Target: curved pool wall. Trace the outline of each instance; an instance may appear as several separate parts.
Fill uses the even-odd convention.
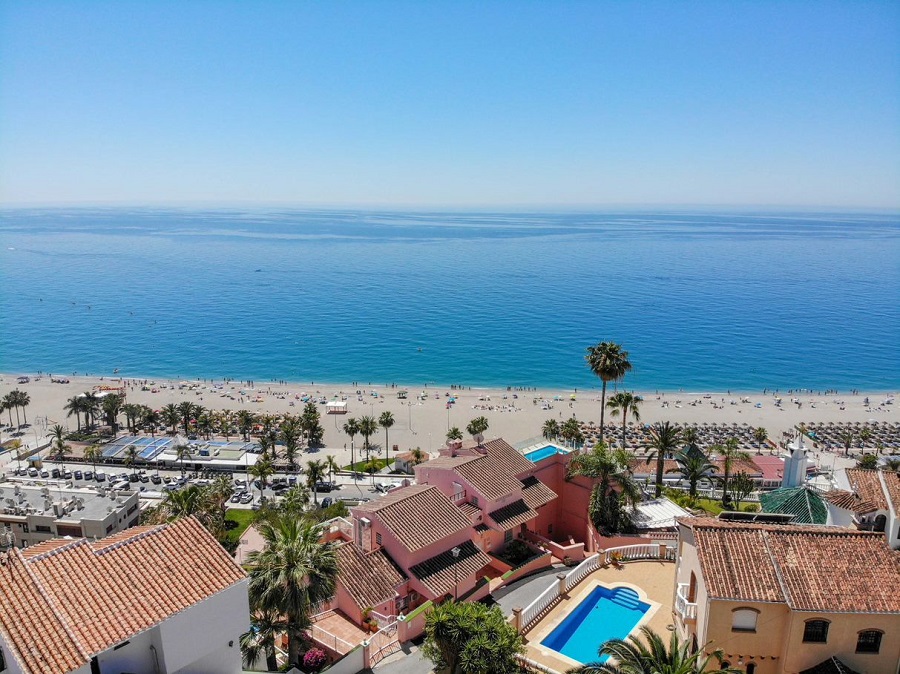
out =
[[[638,594],[634,590],[624,587],[609,588],[599,584],[541,643],[543,645],[571,659],[581,663],[607,660],[598,656],[598,649],[609,639],[625,639],[637,625],[650,608],[650,604],[640,601]]]

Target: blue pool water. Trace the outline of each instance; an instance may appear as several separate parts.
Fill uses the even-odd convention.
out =
[[[603,643],[611,639],[625,639],[649,609],[649,604],[639,601],[637,593],[627,588],[608,588],[599,585],[577,606],[555,630],[542,641],[543,645],[581,663],[598,661],[598,650]]]
[[[549,445],[542,448],[526,453],[525,458],[532,462],[536,463],[546,458],[554,455],[563,451],[559,448],[553,445]]]

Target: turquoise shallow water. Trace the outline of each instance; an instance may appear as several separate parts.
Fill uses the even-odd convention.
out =
[[[597,385],[582,360],[587,345],[606,339],[622,342],[636,365],[626,384],[638,389],[745,390],[792,387],[891,390],[900,382],[898,291],[900,287],[900,219],[889,214],[657,213],[620,212],[579,214],[304,211],[196,211],[153,209],[0,210],[0,370],[139,375],[307,381],[580,387]]]
[[[587,663],[594,661],[603,662],[609,657],[598,658],[598,648],[607,641],[613,639],[625,639],[631,632],[650,607],[647,603],[639,601],[637,593],[628,588],[608,588],[599,585],[540,643],[578,662]]]

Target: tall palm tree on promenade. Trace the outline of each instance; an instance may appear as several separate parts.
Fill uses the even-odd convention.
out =
[[[196,415],[197,406],[189,401],[185,401],[176,406],[180,416],[185,435],[189,435],[189,426],[191,421]]]
[[[355,472],[355,464],[354,441],[355,435],[359,433],[359,425],[357,419],[350,417],[343,425],[343,432],[350,436],[351,454],[351,470]]]
[[[126,421],[126,427],[128,431],[133,434],[137,434],[137,422],[142,414],[142,408],[140,405],[132,403],[128,403],[121,406],[121,412],[125,415]]]
[[[124,463],[127,467],[131,467],[133,474],[136,473],[136,465],[138,457],[138,451],[136,445],[128,445],[125,451],[124,459]]]
[[[155,438],[156,429],[161,420],[161,415],[159,411],[146,407],[144,410],[142,419],[143,423],[150,426],[151,437]]]
[[[699,452],[682,451],[677,454],[675,459],[679,467],[671,469],[667,472],[679,472],[684,479],[688,480],[689,486],[689,493],[691,497],[695,497],[697,493],[697,485],[699,481],[712,475],[715,471],[715,466],[709,462],[706,456]]]
[[[592,451],[575,455],[569,464],[567,477],[582,476],[594,481],[589,507],[589,514],[594,525],[599,531],[612,534],[618,532],[623,526],[625,517],[621,504],[634,506],[641,498],[641,489],[634,480],[628,463],[630,458],[628,453],[620,449],[613,450],[600,443]]]
[[[10,411],[15,409],[16,413],[16,426],[20,428],[21,423],[15,391],[6,394],[3,398],[3,402],[6,409]],[[12,421],[11,412],[10,413],[10,425],[12,425]]]
[[[274,467],[269,459],[265,456],[261,456],[254,465],[249,468],[248,473],[259,481],[260,497],[262,501],[263,493],[268,484],[268,480],[275,472]]]
[[[678,449],[680,438],[680,429],[676,426],[667,421],[655,423],[650,430],[650,442],[648,447],[652,450],[645,459],[647,464],[656,458],[656,473],[655,496],[659,498],[662,492],[665,459]]]
[[[73,396],[67,400],[64,409],[68,418],[74,415],[76,416],[77,426],[77,430],[81,432],[81,413],[83,409],[81,399],[77,396]]]
[[[99,413],[101,404],[100,399],[97,394],[92,391],[87,391],[81,396],[82,400],[82,411],[85,416],[85,423],[88,428],[92,428],[95,424],[95,416]]]
[[[176,405],[173,403],[168,403],[161,410],[161,418],[164,424],[171,427],[171,434],[175,435],[177,431],[177,426],[181,420],[181,416]]]
[[[26,411],[27,406],[30,405],[31,401],[30,395],[27,392],[17,391],[18,395],[17,394],[18,405],[22,408],[24,425],[28,426]]]
[[[96,467],[97,461],[101,460],[102,456],[102,448],[98,445],[91,445],[84,449],[83,458],[91,463],[93,472],[96,474]]]
[[[175,453],[176,459],[180,464],[182,478],[185,474],[185,460],[191,457],[190,447],[184,444],[180,444],[175,447]]]
[[[54,460],[59,464],[63,463],[67,455],[72,451],[71,446],[66,443],[66,429],[57,423],[50,431],[52,442],[51,450]]]
[[[726,440],[725,443],[716,445],[710,448],[710,452],[720,455],[722,459],[723,476],[722,483],[723,492],[722,497],[722,505],[726,507],[729,503],[728,490],[730,478],[735,461],[751,461],[751,457],[747,452],[740,449],[739,441],[736,438],[732,437]]]
[[[619,344],[612,342],[601,342],[594,346],[588,347],[586,359],[592,372],[602,380],[600,431],[600,441],[603,442],[607,383],[621,381],[632,368],[628,352],[623,350]]]
[[[363,416],[358,423],[359,432],[364,438],[364,445],[367,461],[369,457],[370,444],[369,444],[371,435],[377,432],[378,423],[374,417],[370,416]]]
[[[100,406],[104,416],[107,425],[111,427],[114,435],[118,432],[118,415],[120,414],[122,406],[124,400],[124,396],[119,394],[112,394],[103,397]]]
[[[848,456],[854,440],[855,438],[855,433],[854,429],[848,427],[840,430],[837,435],[838,438],[844,446],[845,450],[844,457]]]
[[[556,420],[551,418],[545,421],[542,427],[542,437],[547,440],[557,439],[560,434],[560,425]]]
[[[642,397],[626,391],[622,391],[612,395],[606,405],[610,410],[611,416],[616,417],[621,413],[622,417],[622,441],[621,445],[624,450],[626,443],[626,423],[628,414],[631,413],[632,417],[635,422],[640,421],[640,417],[639,408],[642,401]]]
[[[699,450],[699,438],[700,440],[699,432],[695,426],[687,426],[681,429],[681,440],[687,447],[695,450]]]
[[[12,408],[13,410],[12,399],[9,393],[0,400],[0,412],[7,411],[9,418],[9,424],[11,428],[13,426],[12,417]]]
[[[308,487],[312,492],[314,503],[317,507],[318,503],[317,498],[316,483],[322,481],[323,478],[326,472],[326,464],[319,460],[309,460],[307,463],[307,477],[306,481]]]
[[[584,442],[584,434],[576,417],[573,415],[562,424],[559,429],[559,434],[567,443],[571,443],[574,450],[580,444]]]
[[[304,630],[310,626],[310,616],[315,607],[334,596],[338,569],[336,552],[333,544],[320,542],[320,532],[315,523],[294,517],[284,516],[264,520],[257,525],[264,542],[264,549],[248,556],[250,605],[257,610],[272,611],[284,617],[285,629],[288,639],[288,663],[295,666],[300,665],[300,653]]]
[[[238,428],[243,437],[244,442],[249,442],[250,431],[252,430],[255,419],[255,415],[250,411],[241,409],[237,413],[237,418]]]
[[[335,474],[340,470],[340,466],[333,455],[328,455],[325,459],[325,467],[328,472],[330,480],[333,480]]]
[[[281,438],[285,447],[285,457],[292,472],[296,469],[296,454],[299,448],[299,444],[303,431],[300,421],[297,417],[287,416],[282,423],[280,427]]]
[[[380,416],[378,420],[379,425],[385,430],[385,448],[386,456],[390,447],[389,442],[389,429],[395,424],[395,420],[391,412],[385,411]]]
[[[766,428],[761,426],[757,427],[753,430],[753,435],[758,444],[758,454],[762,454],[762,447],[768,438],[768,432]]]
[[[610,658],[602,662],[593,662],[568,670],[567,674],[734,674],[742,670],[721,667],[725,652],[719,649],[707,654],[702,648],[694,651],[690,642],[680,640],[676,632],[672,632],[667,646],[662,637],[646,626],[641,626],[640,631],[643,641],[637,634],[630,634],[627,640],[615,639],[606,641],[598,651],[598,656]]]

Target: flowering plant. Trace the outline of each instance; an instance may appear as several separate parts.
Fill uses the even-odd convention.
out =
[[[321,649],[314,647],[308,650],[304,655],[303,660],[304,669],[310,672],[317,672],[323,667],[327,660],[327,654]]]

